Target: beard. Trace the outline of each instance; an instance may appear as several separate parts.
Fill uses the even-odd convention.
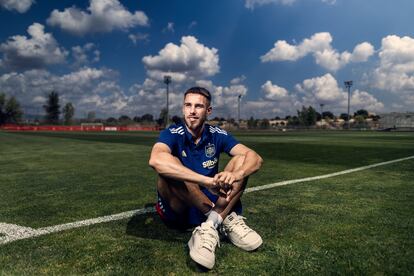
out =
[[[206,120],[206,118],[204,118],[201,116],[195,119],[186,117],[184,117],[184,121],[188,129],[193,130],[191,131],[196,131],[203,127],[204,124]]]

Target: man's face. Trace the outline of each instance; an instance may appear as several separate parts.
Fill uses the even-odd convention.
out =
[[[207,98],[202,95],[194,93],[188,93],[184,99],[183,111],[184,119],[185,123],[190,130],[195,130],[199,129],[203,125],[207,118],[207,116],[211,114],[212,109],[208,102]]]

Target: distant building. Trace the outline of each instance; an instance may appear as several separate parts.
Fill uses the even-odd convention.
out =
[[[269,120],[269,126],[272,128],[283,128],[287,126],[288,124],[288,120],[284,120],[280,119],[278,120],[274,119],[276,120]]]
[[[389,129],[410,130],[414,130],[414,112],[400,113],[392,112],[394,113],[382,114],[381,113],[379,121],[380,127],[380,129]]]

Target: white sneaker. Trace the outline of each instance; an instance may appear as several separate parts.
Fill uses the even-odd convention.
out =
[[[259,234],[246,225],[244,221],[245,217],[240,216],[233,212],[227,216],[224,220],[222,224],[221,231],[232,243],[238,247],[247,251],[251,251],[256,249],[263,243],[262,239]]]
[[[199,226],[194,229],[192,236],[188,243],[190,253],[190,257],[197,263],[209,269],[213,269],[215,262],[215,248],[219,243],[219,239],[218,232],[214,226],[212,221],[208,221],[203,223]]]

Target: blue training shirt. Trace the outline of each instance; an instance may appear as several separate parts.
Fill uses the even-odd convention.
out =
[[[161,142],[165,144],[171,149],[172,155],[178,158],[184,166],[200,174],[211,177],[218,173],[219,157],[222,152],[229,154],[232,148],[239,143],[236,139],[224,130],[216,126],[205,124],[201,138],[198,144],[196,145],[191,135],[184,124],[180,124],[176,125],[171,125],[166,129],[161,132],[158,142]]]

